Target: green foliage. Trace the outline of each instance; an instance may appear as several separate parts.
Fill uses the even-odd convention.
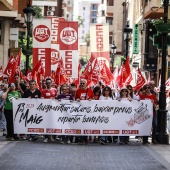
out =
[[[35,10],[35,14],[34,18],[44,18],[46,17],[42,16],[41,11],[42,13],[42,9],[38,6],[33,6],[34,12]]]
[[[164,19],[161,17],[162,18],[157,18],[150,21],[153,23],[153,25],[162,24],[164,23]],[[168,18],[167,23],[170,23],[170,19],[169,20]]]
[[[79,15],[77,19],[78,23],[78,27],[84,26],[84,19],[80,16]]]
[[[90,46],[90,33],[89,33],[87,34],[86,34],[83,40],[84,40],[85,43],[86,41],[87,46]]]
[[[86,62],[84,58],[81,58],[79,61],[82,66],[85,66],[83,65],[87,64],[87,60]]]

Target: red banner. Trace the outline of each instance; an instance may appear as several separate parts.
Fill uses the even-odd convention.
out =
[[[45,76],[50,76],[51,74],[51,21],[48,19],[34,19],[33,22],[33,66],[35,66],[40,59],[41,59],[45,68]]]

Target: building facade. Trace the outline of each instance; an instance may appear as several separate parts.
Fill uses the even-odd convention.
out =
[[[19,3],[19,0],[1,0],[0,3],[0,62],[3,68],[3,70],[6,66],[9,59],[9,49],[12,48],[17,48],[18,46],[17,34],[18,35],[19,28],[22,28],[24,25],[24,18],[23,9],[27,7],[27,0],[23,0],[22,3]],[[12,34],[11,30],[14,30],[16,35],[16,37],[14,38],[13,38],[9,35]],[[12,28],[14,29],[11,29]]]

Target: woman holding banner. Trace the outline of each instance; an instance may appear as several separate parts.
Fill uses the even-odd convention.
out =
[[[99,100],[113,100],[112,91],[110,87],[109,86],[105,86],[102,91],[102,95],[100,96]],[[105,145],[107,141],[108,137],[109,136],[101,136],[100,139],[100,144]]]
[[[125,87],[123,87],[120,91],[120,97],[118,99],[119,101],[123,100],[127,100],[132,101],[132,99],[129,95],[128,89]],[[129,138],[128,136],[120,136],[119,139],[120,139],[119,144],[122,145],[123,143],[128,144]]]
[[[16,91],[16,87],[14,83],[11,83],[9,86],[8,90],[1,96],[3,97],[1,98],[6,99],[6,103],[4,108],[4,112],[7,123],[7,139],[13,141],[16,139],[18,139],[17,135],[15,134],[14,133],[13,119],[13,115],[12,100],[15,99],[21,98],[21,96],[20,92]]]

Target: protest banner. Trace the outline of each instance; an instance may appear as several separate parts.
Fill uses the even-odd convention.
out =
[[[83,100],[79,102],[75,101],[71,102],[67,100],[61,100],[61,101],[49,99],[13,99],[13,108],[14,130],[15,134],[42,134],[65,135],[84,135],[115,136],[149,136],[151,131],[152,121],[153,105],[150,100],[133,101],[123,100],[120,101],[116,100],[111,101],[101,100],[90,100],[92,101]]]

